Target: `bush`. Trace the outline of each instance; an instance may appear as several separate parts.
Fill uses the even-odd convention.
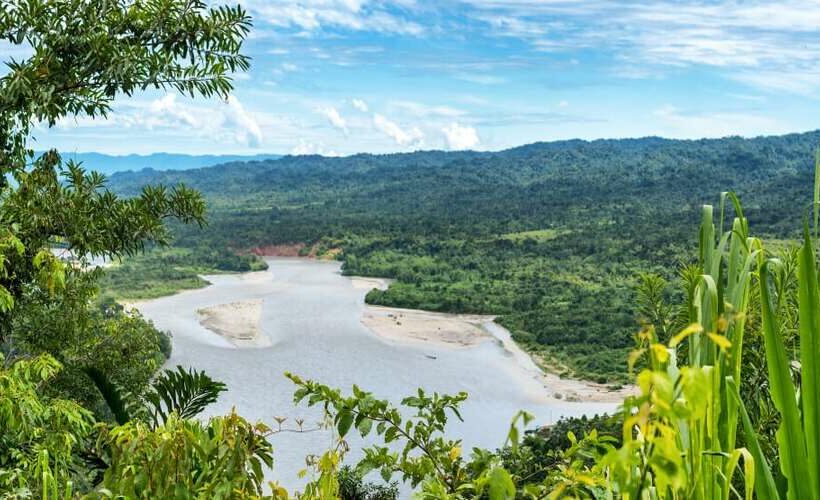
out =
[[[370,482],[365,482],[362,476],[349,466],[344,466],[339,471],[337,475],[339,483],[341,500],[396,500],[398,497],[398,489],[396,481],[386,485],[375,484]]]

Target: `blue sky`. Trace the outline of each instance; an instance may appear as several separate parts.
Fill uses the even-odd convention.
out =
[[[146,94],[118,102],[109,120],[65,119],[55,128],[37,130],[38,147],[55,146],[65,151],[97,151],[116,154],[166,151],[186,153],[316,153],[329,155],[433,149],[463,149],[496,150],[542,140],[655,136],[690,138],[789,133],[818,128],[820,76],[820,2],[688,1],[649,2],[534,0],[402,0],[394,1],[342,0],[243,0],[256,24],[245,50],[254,59],[249,73],[236,76],[236,90],[228,100],[194,101],[175,95]]]

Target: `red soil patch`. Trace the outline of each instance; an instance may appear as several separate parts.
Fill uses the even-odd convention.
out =
[[[264,245],[251,248],[250,253],[260,256],[277,257],[299,257],[302,250],[306,245],[303,243],[296,243],[292,244]]]

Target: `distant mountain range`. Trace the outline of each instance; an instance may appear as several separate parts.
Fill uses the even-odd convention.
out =
[[[207,167],[225,163],[279,159],[281,155],[271,154],[249,155],[195,155],[164,153],[157,153],[146,155],[131,154],[122,156],[102,154],[94,152],[82,153],[70,153],[60,152],[64,160],[73,160],[82,163],[87,170],[93,170],[107,174],[126,171],[140,171],[144,169],[161,170],[184,170]]]
[[[813,178],[814,150],[820,143],[820,130],[804,133],[752,138],[733,137],[697,140],[672,140],[655,137],[590,141],[576,140],[535,143],[497,152],[435,151],[380,155],[360,154],[345,157],[285,156],[275,161],[235,162],[184,171],[159,171],[125,172],[112,176],[110,186],[121,195],[136,195],[145,184],[185,184],[203,193],[213,214],[212,229],[220,224],[215,211],[226,210],[226,225],[213,233],[230,234],[228,244],[243,246],[316,240],[324,236],[334,236],[378,229],[391,235],[486,235],[547,228],[593,226],[595,234],[614,223],[622,234],[626,221],[648,223],[654,235],[659,221],[684,228],[682,238],[688,235],[703,203],[713,203],[718,192],[732,189],[747,202],[747,217],[772,235],[793,234],[797,229]]]

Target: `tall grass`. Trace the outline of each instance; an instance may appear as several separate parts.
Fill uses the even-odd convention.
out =
[[[755,461],[748,450],[735,446],[740,410],[729,381],[740,377],[746,318],[756,261],[761,251],[761,241],[749,237],[748,224],[737,197],[729,192],[721,195],[716,225],[714,206],[703,206],[700,229],[699,261],[695,269],[686,269],[693,279],[686,308],[690,325],[672,337],[668,345],[660,344],[651,326],[639,334],[641,346],[630,359],[634,363],[641,356],[648,357],[648,366],[635,377],[641,393],[624,402],[624,447],[609,454],[603,463],[611,480],[611,493],[622,498],[658,498],[729,499],[734,492],[733,478],[742,461],[743,467],[744,497],[751,499],[755,481]],[[677,360],[678,350],[685,340],[687,344],[688,364],[678,367]],[[727,208],[733,208],[734,216],[728,229],[725,223]]]
[[[708,377],[710,387],[706,392],[710,398],[707,417],[684,426],[688,438],[684,444],[692,464],[692,473],[699,478],[696,494],[699,498],[728,498],[731,488],[731,471],[726,468],[736,466],[735,456],[746,451],[735,449],[739,413],[736,399],[732,397],[726,378],[740,379],[746,317],[756,257],[761,251],[760,240],[749,237],[748,224],[738,198],[732,193],[721,193],[719,210],[719,225],[715,228],[713,206],[703,206],[700,233],[699,265],[701,273],[690,308],[690,322],[701,327],[688,340],[690,368],[702,369]],[[724,228],[728,201],[736,213],[729,229]]]
[[[779,450],[779,468],[786,481],[776,484],[767,466],[763,477],[756,482],[756,492],[759,498],[820,500],[820,366],[820,291],[814,245],[817,237],[820,212],[820,151],[815,157],[815,181],[813,202],[814,240],[811,234],[808,221],[804,222],[803,241],[798,256],[798,327],[800,347],[799,352],[799,383],[795,383],[792,374],[793,364],[788,356],[783,334],[784,314],[780,302],[784,298],[778,293],[777,282],[784,270],[778,258],[761,259],[759,263],[759,276],[761,316],[771,396],[781,420],[776,436]],[[768,466],[759,450],[758,438],[748,419],[744,418],[743,430],[758,463]]]

